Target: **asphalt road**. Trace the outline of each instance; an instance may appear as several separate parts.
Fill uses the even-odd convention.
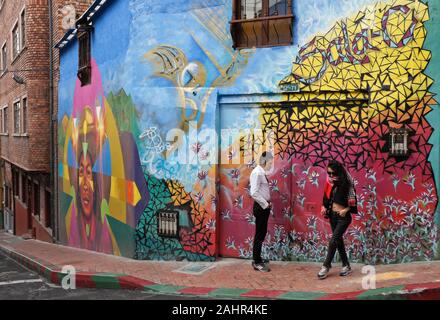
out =
[[[184,296],[158,295],[140,291],[102,289],[87,289],[65,290],[59,286],[51,284],[34,272],[27,269],[0,252],[0,301],[5,300],[184,300],[200,300],[200,298]]]

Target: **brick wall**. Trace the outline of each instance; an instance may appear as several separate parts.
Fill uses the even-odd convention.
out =
[[[31,164],[28,150],[29,146],[29,137],[13,137],[13,101],[26,95],[28,90],[29,84],[23,85],[18,84],[12,79],[13,73],[3,73],[0,77],[0,108],[8,104],[8,122],[7,127],[10,135],[2,135],[0,139],[1,141],[1,154],[4,159],[8,159],[14,163],[19,163],[25,167],[30,168]],[[27,62],[29,50],[25,48],[15,61],[11,61],[12,55],[12,36],[11,32],[15,22],[18,20],[21,11],[25,5],[25,0],[17,0],[13,1],[6,1],[0,13],[0,46],[2,47],[6,40],[7,48],[7,67],[9,71],[25,69],[27,66]],[[22,72],[17,74],[25,78],[28,74]]]
[[[19,194],[14,200],[16,233],[20,235],[29,232],[35,234],[38,240],[52,241],[52,230],[45,227],[46,213],[45,191],[51,187],[49,179],[50,165],[50,126],[51,122],[50,109],[50,68],[49,41],[50,37],[49,18],[49,0],[15,0],[6,1],[0,12],[0,50],[6,40],[8,50],[7,65],[7,73],[0,74],[0,108],[7,105],[8,121],[7,128],[9,133],[0,135],[0,155],[8,164],[3,168],[5,176],[10,176],[12,167],[19,172],[21,176],[30,177],[39,183],[40,189],[40,218],[32,217],[32,230],[28,230],[27,203],[22,203],[23,195],[21,185],[23,179],[19,179]],[[67,30],[63,29],[62,23],[64,16],[62,9],[68,4],[75,8],[77,18],[88,8],[93,1],[89,0],[70,1],[66,0],[52,0],[53,17],[53,44],[59,41]],[[26,43],[16,58],[12,60],[12,30],[16,22],[20,23],[20,14],[24,8],[26,12]],[[27,97],[27,133],[14,134],[14,123],[13,102],[24,97]],[[53,49],[54,85],[53,97],[54,101],[54,115],[56,120],[57,108],[57,94],[59,75],[59,56],[58,49]],[[25,84],[18,84],[13,79],[13,69],[24,80]],[[57,122],[54,121],[55,131]],[[58,141],[56,135],[53,140]]]
[[[34,70],[25,72],[17,72],[26,81],[26,85],[18,85],[12,78],[13,73],[6,73],[0,79],[0,107],[8,104],[8,123],[9,135],[1,135],[1,154],[3,158],[27,170],[49,172],[51,168],[49,164],[50,129],[49,100],[50,89],[49,76],[49,19],[48,0],[15,0],[6,2],[0,13],[0,47],[7,39],[8,53],[8,70]],[[66,32],[62,26],[63,15],[62,8],[69,4],[75,7],[78,18],[86,10],[93,1],[89,0],[70,1],[66,0],[53,0],[54,45]],[[13,132],[13,101],[25,96],[28,98],[28,135],[15,136]],[[21,11],[26,6],[26,45],[17,59],[11,62],[12,39],[11,32],[14,24],[19,18]],[[59,77],[59,58],[58,49],[53,49],[54,67],[54,98],[55,106],[54,115],[57,111],[57,85]]]

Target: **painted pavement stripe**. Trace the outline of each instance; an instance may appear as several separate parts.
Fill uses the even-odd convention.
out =
[[[249,291],[248,289],[244,289],[224,288],[219,288],[209,293],[208,296],[215,297],[228,297],[230,298],[239,297],[242,296],[240,295]]]
[[[20,280],[12,281],[0,282],[0,286],[4,286],[20,284],[29,283],[40,283],[44,281],[41,279],[28,279],[26,280]]]
[[[163,293],[172,293],[177,294],[181,293],[179,291],[185,288],[184,286],[164,285],[158,284],[154,285],[149,285],[144,288],[147,289],[157,291]]]
[[[105,275],[98,274],[100,275],[95,275],[91,276],[91,280],[95,283],[96,287],[96,288],[115,289],[120,289],[120,284],[117,275],[113,274],[103,274]]]
[[[242,297],[250,297],[269,298],[275,298],[283,294],[287,293],[286,291],[276,290],[265,290],[255,289],[257,290],[252,290],[245,293],[241,294]]]
[[[181,290],[179,292],[183,294],[196,295],[206,295],[212,292],[212,291],[216,290],[215,288],[211,288],[195,287],[189,287]]]
[[[385,299],[387,294],[398,293],[398,291],[401,291],[405,289],[405,285],[400,285],[396,286],[376,289],[366,291],[357,296],[358,299],[366,299],[370,298],[375,299]]]
[[[118,279],[121,289],[133,289],[142,290],[147,286],[157,284],[153,282],[148,280],[138,278],[131,276],[119,276]]]
[[[314,300],[322,297],[326,295],[326,293],[320,292],[288,292],[278,296],[277,299],[296,300]]]
[[[362,291],[350,292],[337,293],[333,293],[327,294],[317,299],[322,300],[342,300],[355,299],[361,294],[365,292],[363,289]]]

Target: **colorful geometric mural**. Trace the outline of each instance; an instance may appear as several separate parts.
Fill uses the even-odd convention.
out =
[[[74,103],[71,115],[64,115],[60,128],[59,138],[62,163],[59,165],[62,176],[61,214],[65,240],[71,246],[107,253],[132,257],[134,253],[134,228],[149,198],[145,181],[142,173],[135,140],[131,132],[136,132],[135,111],[129,97],[122,91],[117,95],[111,94],[108,100],[103,94],[101,77],[96,62],[92,61],[92,84],[83,88],[78,80],[75,88]],[[113,109],[118,117],[114,116]]]
[[[432,146],[428,142],[433,130],[425,117],[437,103],[428,90],[433,81],[423,73],[431,57],[431,53],[423,48],[426,32],[424,24],[429,18],[427,6],[421,2],[407,1],[395,1],[389,4],[382,3],[369,7],[350,18],[340,21],[325,35],[316,37],[300,50],[291,74],[280,83],[299,85],[300,93],[290,93],[283,103],[265,103],[259,117],[263,130],[271,130],[276,133],[275,150],[278,158],[276,171],[271,176],[274,194],[284,195],[285,201],[275,203],[275,215],[286,219],[275,225],[265,247],[267,257],[274,259],[323,261],[329,234],[327,222],[318,214],[321,203],[321,187],[325,179],[325,167],[329,160],[335,159],[345,164],[356,180],[360,213],[356,217],[346,240],[352,260],[373,263],[392,263],[407,261],[433,259],[438,241],[438,231],[433,219],[438,200],[432,168],[428,158]],[[244,227],[236,223],[226,228],[231,237],[221,237],[228,254],[250,258],[252,233],[242,234],[237,230]],[[393,157],[389,155],[389,131],[393,128],[408,128],[411,133],[409,148],[411,152],[410,157]],[[232,187],[224,192],[223,198],[245,199],[239,210],[252,213],[251,198],[241,189]],[[235,168],[228,165],[227,169],[246,180],[251,172],[244,166]],[[222,207],[222,214],[229,218],[234,209],[227,204]],[[287,202],[289,193],[294,200]],[[226,174],[221,179],[232,179]]]
[[[232,11],[231,1],[201,0],[175,2],[159,0],[114,0],[95,26],[93,46],[92,85],[83,87],[71,83],[74,72],[63,62],[72,75],[62,80],[60,96],[64,106],[59,128],[61,231],[68,245],[141,259],[212,261],[217,254],[228,257],[251,258],[255,219],[252,213],[253,201],[249,194],[249,176],[265,143],[255,132],[274,132],[272,148],[276,155],[274,168],[269,177],[275,210],[269,221],[269,234],[263,246],[263,256],[273,260],[323,261],[327,248],[331,226],[319,215],[328,161],[334,159],[344,163],[355,180],[359,209],[347,234],[346,245],[351,261],[372,263],[392,263],[434,259],[440,233],[434,221],[438,193],[430,160],[432,127],[426,117],[437,104],[429,90],[433,80],[424,73],[432,55],[424,46],[427,33],[425,24],[429,19],[428,6],[419,1],[397,0],[378,2],[363,0],[348,1],[336,0],[323,1],[322,8],[311,1],[293,1],[299,7],[297,38],[307,44],[298,50],[296,46],[257,49],[233,50],[229,22]],[[408,128],[410,154],[406,157],[390,156],[390,129]],[[180,228],[177,237],[165,237],[158,232],[158,213],[164,210],[176,211]],[[234,133],[226,139],[219,133],[220,151],[207,141],[194,139],[201,131],[227,129]],[[178,163],[173,148],[181,148],[192,162]],[[238,155],[240,159],[252,160],[239,164],[216,163],[220,159],[231,159]],[[120,42],[109,38],[112,28],[118,28]],[[125,24],[114,26],[114,19],[122,15]],[[298,92],[282,92],[283,87],[299,88]],[[347,18],[341,4],[355,14]],[[76,57],[74,50],[67,49],[65,56]],[[329,32],[306,39],[318,30]],[[177,140],[171,132],[182,132]]]

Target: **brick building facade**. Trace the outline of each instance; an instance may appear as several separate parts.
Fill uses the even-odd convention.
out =
[[[39,240],[52,241],[56,238],[54,207],[52,173],[56,172],[53,165],[52,145],[56,138],[56,121],[51,123],[51,113],[56,115],[57,109],[56,85],[59,71],[58,49],[50,50],[50,46],[61,38],[69,24],[69,19],[76,20],[92,1],[44,0],[0,0],[0,110],[1,170],[3,177],[1,184],[2,189],[5,228],[17,235],[31,234]]]

